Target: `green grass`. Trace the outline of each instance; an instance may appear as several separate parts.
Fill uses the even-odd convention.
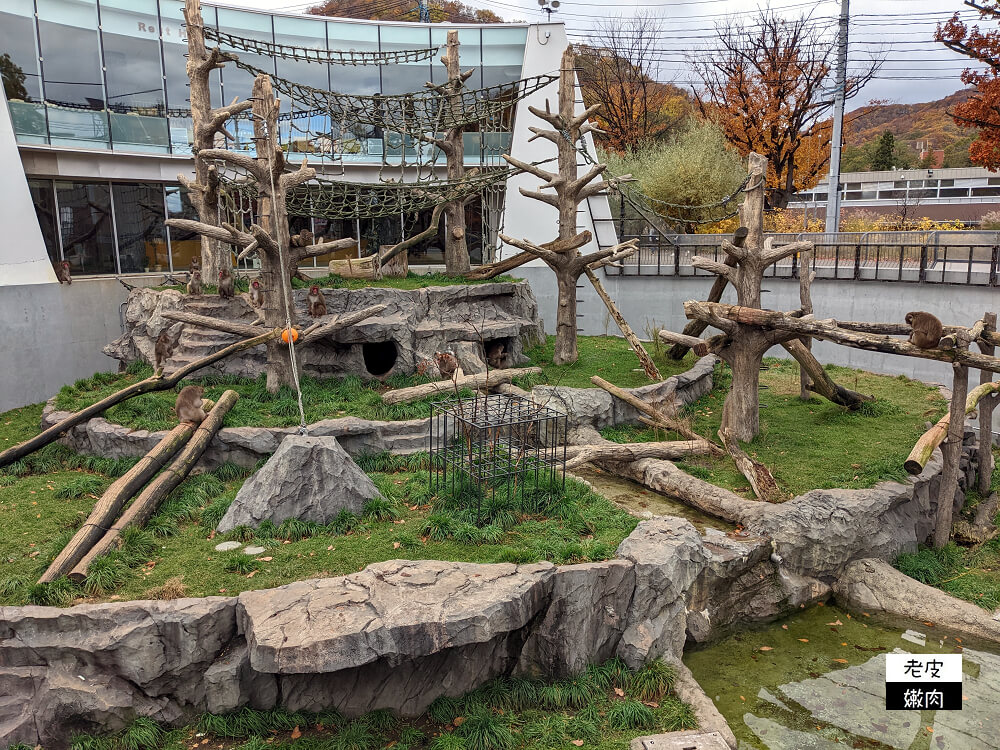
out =
[[[915,579],[991,611],[1000,608],[1000,539],[994,539],[974,548],[963,548],[952,542],[940,549],[922,548],[916,553],[899,555],[894,565],[903,573]]]
[[[216,401],[227,388],[237,391],[241,397],[225,417],[224,426],[288,427],[297,425],[299,420],[296,396],[292,389],[285,387],[273,394],[267,392],[264,375],[255,379],[219,375],[185,381],[172,390],[143,394],[113,407],[104,414],[111,421],[135,429],[158,430],[169,429],[176,424],[173,409],[177,390],[187,384],[196,383],[205,386],[205,396]],[[301,381],[307,423],[346,416],[377,420],[406,420],[430,416],[431,402],[440,400],[440,394],[407,404],[387,405],[380,396],[386,390],[430,382],[431,378],[418,375],[394,375],[381,382],[352,376],[319,380],[306,376]],[[649,383],[624,339],[609,337],[580,337],[580,360],[572,366],[552,365],[553,336],[547,343],[527,353],[532,363],[543,367],[543,376],[518,379],[519,385],[530,388],[533,384],[546,383],[577,387],[592,387],[588,378],[595,373],[627,388]],[[123,374],[100,373],[63,387],[56,396],[56,407],[61,410],[76,411],[152,374],[151,366],[136,362]],[[689,358],[682,363],[657,362],[664,377],[688,369],[693,360]],[[462,391],[463,396],[471,395],[471,391]]]
[[[761,373],[760,414],[760,434],[744,448],[771,469],[781,488],[791,497],[818,488],[864,488],[884,480],[904,480],[907,476],[902,464],[917,439],[924,431],[924,422],[937,420],[948,407],[936,389],[904,377],[882,376],[832,365],[826,368],[837,383],[855,391],[876,396],[876,401],[853,413],[816,396],[805,402],[799,398],[798,367],[793,360],[765,359],[767,370]],[[684,410],[694,429],[704,436],[716,438],[730,378],[728,367],[721,365],[716,368],[716,389]],[[691,457],[677,464],[693,475],[748,497],[754,497],[746,480],[729,458]],[[673,434],[648,428],[626,425],[603,430],[602,435],[617,442],[636,442],[677,438]]]
[[[633,690],[633,684],[654,684],[658,679],[645,679],[645,673],[671,671],[657,662],[635,673],[616,660],[591,668],[570,680],[549,683],[518,678],[500,677],[463,697],[438,697],[423,717],[403,720],[384,708],[350,720],[335,710],[320,713],[290,712],[280,709],[257,711],[246,708],[224,715],[205,714],[188,727],[168,732],[147,719],[139,719],[117,735],[101,737],[76,736],[71,750],[155,750],[209,743],[213,750],[265,750],[272,747],[287,750],[374,750],[390,747],[400,750],[515,750],[586,747],[596,750],[626,750],[634,736],[697,727],[693,711],[665,688],[641,699]],[[571,706],[552,707],[540,697],[548,693],[579,694],[585,697]]]
[[[5,563],[0,578],[0,604],[35,603],[62,606],[88,596],[91,600],[157,598],[183,595],[200,596],[271,587],[316,576],[335,576],[354,572],[371,563],[397,558],[453,560],[489,563],[549,560],[558,564],[609,559],[638,521],[579,482],[514,493],[510,501],[485,501],[479,518],[471,508],[472,498],[431,495],[425,454],[408,457],[362,456],[358,461],[368,468],[402,469],[391,473],[375,471],[370,474],[384,496],[368,503],[361,518],[344,512],[327,526],[291,518],[277,526],[266,522],[257,529],[241,527],[222,538],[212,532],[250,471],[224,465],[209,473],[188,477],[166,500],[144,530],[128,530],[122,548],[95,562],[84,588],[63,579],[39,588],[33,583],[91,510],[97,496],[59,493],[60,487],[75,487],[92,478],[105,485],[110,478],[73,469],[40,475],[26,474],[0,490],[0,559]],[[254,559],[241,552],[219,553],[213,549],[224,537],[257,544],[268,550]],[[71,466],[74,454],[66,453]]]

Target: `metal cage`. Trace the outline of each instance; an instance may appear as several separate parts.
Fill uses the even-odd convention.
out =
[[[567,415],[519,396],[494,394],[444,400],[432,404],[429,441],[431,470],[430,479],[432,491],[459,494],[467,490],[474,490],[478,520],[483,499],[495,497],[499,491],[510,501],[517,493],[557,480],[565,486]]]

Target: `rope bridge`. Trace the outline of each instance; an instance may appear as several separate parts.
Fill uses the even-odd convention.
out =
[[[236,35],[205,26],[202,28],[205,38],[232,48],[268,57],[279,57],[284,59],[321,64],[360,65],[384,65],[425,61],[433,57],[441,47],[386,51],[324,50],[270,42]]]

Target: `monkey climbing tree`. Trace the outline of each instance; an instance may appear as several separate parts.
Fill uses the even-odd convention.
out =
[[[568,48],[562,56],[556,112],[550,111],[547,101],[545,110],[529,107],[530,112],[550,125],[552,129],[530,128],[535,138],[543,138],[557,146],[557,172],[550,171],[505,154],[504,159],[515,167],[544,181],[538,190],[519,189],[521,194],[555,207],[558,212],[558,237],[551,242],[541,245],[526,240],[500,235],[503,241],[521,250],[529,256],[542,259],[555,273],[558,289],[555,353],[553,360],[557,365],[577,362],[577,301],[576,290],[578,279],[586,272],[627,257],[638,249],[638,240],[633,240],[584,255],[579,250],[592,241],[590,231],[577,232],[577,213],[581,202],[607,188],[606,182],[599,180],[607,165],[595,164],[583,175],[579,175],[577,143],[585,134],[597,129],[587,121],[600,107],[595,104],[579,114],[575,114],[575,54]]]

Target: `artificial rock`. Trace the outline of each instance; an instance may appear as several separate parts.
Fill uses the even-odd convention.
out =
[[[288,518],[310,521],[324,525],[330,523],[343,509],[360,516],[367,501],[379,496],[378,490],[370,479],[340,446],[336,438],[301,435],[289,435],[283,440],[267,463],[244,483],[218,525],[218,532],[227,532],[242,525],[255,527],[267,519],[277,525]]]

